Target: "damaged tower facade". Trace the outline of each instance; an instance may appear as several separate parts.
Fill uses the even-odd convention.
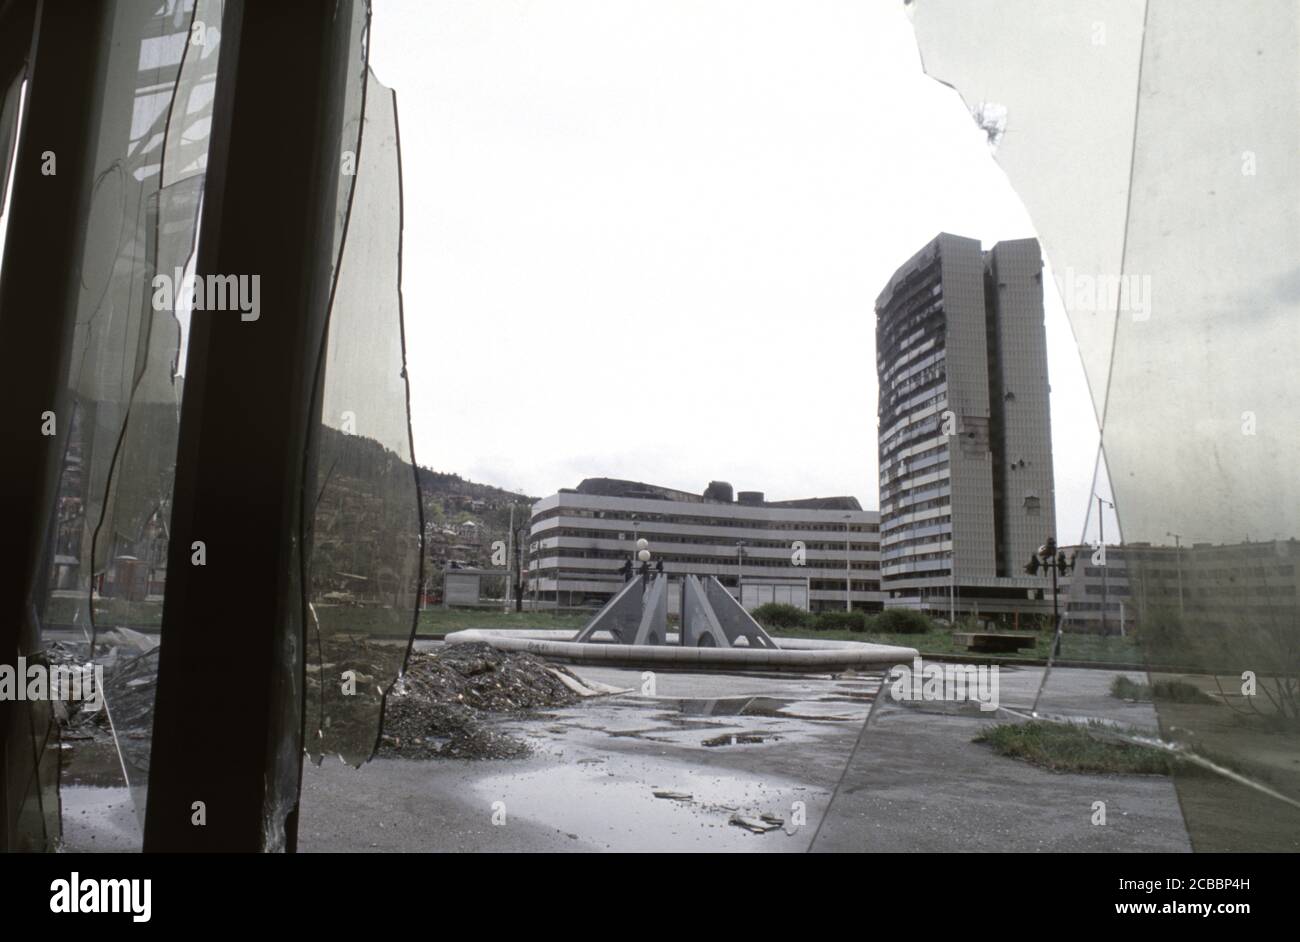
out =
[[[923,609],[935,612],[995,614],[1051,612],[1043,580],[1025,575],[1022,567],[1055,527],[1049,397],[1040,246],[1034,238],[1001,242],[985,253],[979,240],[941,233],[897,270],[876,302],[881,587],[885,606]]]

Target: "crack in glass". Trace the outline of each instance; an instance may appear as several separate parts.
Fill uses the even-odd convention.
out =
[[[309,530],[302,543],[311,552],[305,587],[309,629],[307,687],[315,727],[307,736],[307,749],[315,762],[332,753],[354,766],[370,759],[378,745],[385,698],[405,663],[414,634],[422,572],[423,540],[422,507],[413,454],[401,300],[401,165],[395,94],[370,73],[367,78],[356,180],[318,376],[319,424],[314,443],[316,471],[303,516]]]
[[[105,709],[139,821],[143,821],[171,502],[183,376],[182,317],[189,317],[179,286],[163,305],[158,305],[153,276],[191,270],[202,200],[212,96],[218,58],[222,0],[186,0],[152,8],[117,3],[106,21],[107,62],[98,109],[102,114],[81,272],[68,390],[69,416],[49,558],[49,578],[39,604],[47,639],[56,637],[63,657],[91,661],[103,670]]]
[[[1294,473],[1300,454],[1293,421],[1300,394],[1291,361],[1300,344],[1300,223],[1293,212],[1300,185],[1300,104],[1294,94],[1294,68],[1300,54],[1294,5],[1281,0],[1250,5],[1228,31],[1212,5],[1152,0],[1142,5],[1110,0],[1086,6],[1013,0],[974,8],[954,0],[922,0],[909,5],[925,71],[960,94],[978,123],[984,103],[997,102],[1002,119],[996,157],[1033,217],[1074,332],[1102,431],[1094,482],[1108,476],[1122,536],[1101,548],[1081,535],[1058,637],[1031,707],[1006,711],[1013,718],[1079,724],[1133,744],[1155,745],[1179,757],[1172,773],[1184,822],[1195,850],[1294,850],[1300,847],[1300,520]],[[1125,699],[1116,692],[1088,703],[1052,682],[1053,670],[1095,662],[1096,622],[1084,617],[1100,609],[1115,614],[1100,626],[1123,635],[1151,704],[1142,725],[1116,732],[1106,714]]]

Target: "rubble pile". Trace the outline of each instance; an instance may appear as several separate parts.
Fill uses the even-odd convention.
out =
[[[94,665],[103,672],[105,687],[100,693],[111,702],[119,734],[139,740],[149,740],[156,685],[158,648],[154,646],[142,651],[105,643],[97,647]],[[44,648],[41,657],[51,665],[88,675],[95,669],[90,662],[89,645],[82,643],[66,643],[57,641]],[[55,711],[65,729],[75,729],[87,724],[107,729],[107,721],[102,709],[92,710],[82,700],[55,701]],[[83,683],[87,691],[93,689],[88,676]]]
[[[62,781],[66,784],[111,785],[121,784],[123,767],[141,781],[147,774],[157,669],[157,647],[135,643],[138,638],[105,632],[102,641],[95,647],[96,659],[91,663],[88,643],[55,641],[44,648],[40,656],[51,665],[82,674],[82,697],[51,701],[60,729]],[[97,677],[91,685],[94,673],[102,671],[103,689]],[[113,723],[105,706],[112,704]]]
[[[557,674],[574,675],[528,654],[508,654],[481,643],[449,645],[433,654],[413,652],[406,671],[387,699],[379,756],[417,758],[515,758],[529,753],[527,744],[493,728],[490,714],[518,714],[541,708],[571,705],[581,699]]]
[[[480,643],[445,646],[435,653],[411,651],[406,669],[385,700],[382,689],[400,669],[404,646],[336,637],[308,647],[305,693],[309,724],[320,717],[325,731],[314,752],[347,754],[359,763],[369,756],[382,708],[383,724],[378,756],[409,758],[516,758],[531,752],[526,743],[497,729],[497,719],[534,710],[573,704],[582,698],[559,676],[563,674],[579,691],[584,686],[571,673],[529,654],[507,654]],[[138,654],[106,649],[103,657],[109,697],[126,761],[139,772],[146,772],[157,666],[157,648]],[[82,709],[79,703],[58,704],[58,711],[65,740],[72,746],[112,745],[114,739],[106,711]],[[89,647],[54,644],[47,654],[55,663],[82,664]],[[355,675],[356,694],[343,696],[336,678],[346,669]],[[322,702],[321,677],[330,677]]]

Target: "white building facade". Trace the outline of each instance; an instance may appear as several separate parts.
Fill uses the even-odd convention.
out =
[[[587,479],[577,489],[565,489],[534,504],[529,541],[526,591],[539,607],[574,608],[601,604],[622,586],[639,539],[647,540],[651,568],[673,575],[715,576],[750,609],[766,602],[783,602],[810,611],[845,610],[878,611],[881,607],[879,576],[879,514],[862,509],[854,497],[818,498],[801,501],[768,502],[757,492],[741,492],[738,500],[731,499],[730,486],[716,482],[702,495],[626,481]]]

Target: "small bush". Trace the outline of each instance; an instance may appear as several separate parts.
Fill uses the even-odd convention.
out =
[[[813,627],[814,617],[811,613],[792,605],[783,603],[765,603],[758,606],[751,611],[751,616],[766,628],[804,628]]]
[[[933,626],[929,618],[919,612],[905,609],[891,609],[880,613],[874,617],[870,626],[873,631],[901,634],[924,634],[929,632]]]
[[[859,633],[866,631],[868,619],[865,612],[855,611],[826,611],[817,615],[815,625],[816,630],[846,630]]]
[[[1121,675],[1113,678],[1110,688],[1111,696],[1120,699],[1138,701],[1150,701],[1152,692],[1149,685],[1133,681],[1129,677]]]

